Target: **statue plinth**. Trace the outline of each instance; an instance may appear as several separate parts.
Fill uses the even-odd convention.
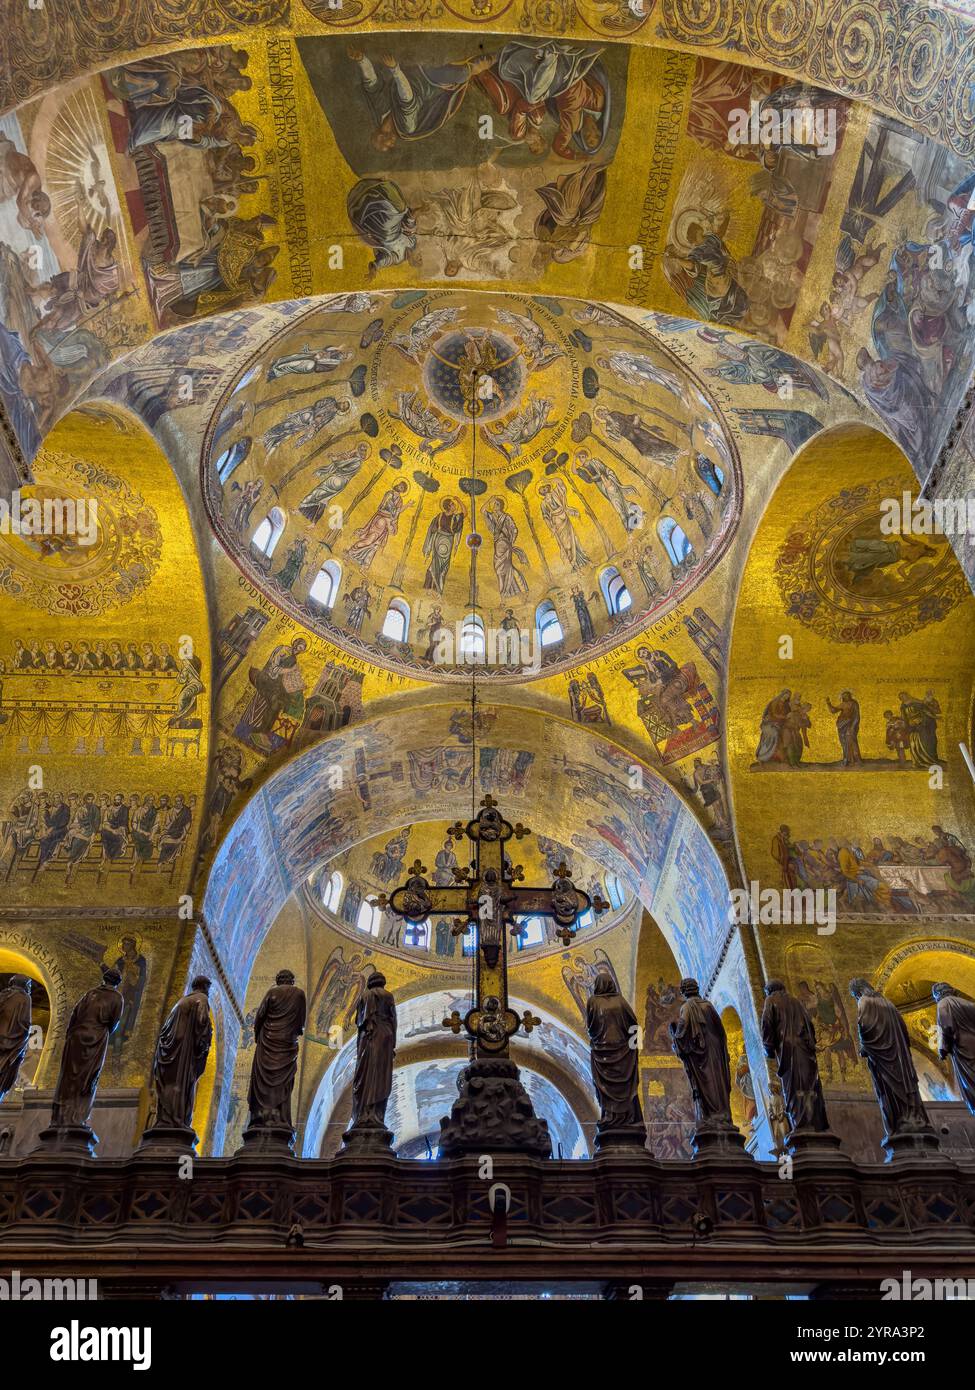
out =
[[[751,1161],[751,1157],[746,1153],[744,1136],[733,1123],[716,1120],[707,1120],[696,1125],[691,1137],[691,1141],[695,1157],[711,1157],[730,1158]]]
[[[941,1150],[939,1139],[931,1126],[915,1130],[899,1131],[883,1136],[882,1145],[886,1152],[886,1163],[910,1159],[935,1159],[945,1162],[951,1162]]]
[[[55,1154],[70,1154],[94,1158],[98,1137],[88,1125],[52,1125],[40,1132],[37,1147],[31,1152]]]
[[[394,1134],[382,1124],[358,1123],[342,1134],[343,1144],[338,1156],[351,1153],[358,1155],[391,1153]]]
[[[653,1156],[647,1148],[647,1132],[645,1124],[632,1124],[604,1126],[601,1122],[596,1129],[594,1151],[596,1155],[612,1152],[642,1152],[649,1158]]]
[[[191,1126],[161,1125],[157,1124],[145,1130],[139,1145],[135,1151],[136,1155],[147,1155],[172,1157],[194,1155],[199,1138]]]
[[[840,1150],[841,1139],[831,1130],[796,1129],[790,1132],[785,1139],[786,1151],[795,1157],[812,1156],[827,1158],[837,1157],[847,1162],[851,1161]]]
[[[458,1082],[459,1095],[452,1107],[450,1116],[441,1118],[439,1157],[450,1158],[471,1154],[511,1152],[546,1158],[551,1158],[551,1141],[546,1122],[535,1115],[530,1098],[521,1082],[518,1066],[508,1058],[482,1058],[472,1062],[461,1072]]]
[[[295,1157],[294,1151],[296,1132],[293,1127],[286,1125],[252,1125],[243,1131],[241,1147],[235,1152],[235,1157],[257,1157],[272,1156]]]

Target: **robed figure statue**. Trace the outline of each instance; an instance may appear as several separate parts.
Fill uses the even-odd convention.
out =
[[[883,1144],[889,1161],[897,1150],[920,1151],[937,1148],[937,1140],[922,1103],[916,1071],[911,1056],[908,1029],[896,1005],[873,988],[866,979],[856,978],[850,981],[850,992],[857,1001],[858,1032],[861,1056],[866,1059],[886,1130]]]
[[[265,994],[255,1017],[254,1030],[256,1042],[248,1094],[249,1121],[243,1137],[244,1151],[269,1148],[293,1151],[295,1134],[291,1116],[291,1097],[297,1070],[299,1044],[306,1018],[306,999],[304,991],[296,986],[294,974],[287,969],[276,974],[276,984]]]
[[[102,983],[85,993],[74,1007],[68,1021],[53,1102],[51,1124],[38,1138],[42,1147],[73,1150],[93,1155],[97,1138],[89,1127],[89,1119],[110,1039],[121,1019],[125,1002],[118,988],[122,977],[116,967],[102,966]]]
[[[345,1149],[388,1149],[394,1136],[385,1126],[385,1113],[392,1087],[397,1028],[396,1008],[393,995],[385,988],[386,979],[379,971],[373,971],[367,978],[365,990],[357,1006],[356,1015],[357,1037],[356,1062],[352,1085],[352,1119],[349,1129],[343,1137]]]
[[[28,976],[17,974],[11,976],[8,986],[0,992],[0,1102],[14,1086],[28,1048],[32,1018],[31,999],[32,982]]]
[[[174,1145],[181,1151],[195,1147],[197,1137],[192,1128],[192,1117],[198,1082],[206,1066],[212,1039],[212,1029],[208,994],[212,982],[205,976],[197,976],[191,981],[191,990],[176,1003],[160,1031],[154,1055],[152,1077],[155,1102],[155,1118],[143,1137],[143,1147],[157,1149],[161,1145]]]
[[[942,982],[933,984],[932,993],[937,1003],[937,1022],[939,1033],[939,1056],[943,1059],[950,1059],[960,1093],[971,1113],[975,1114],[975,1003],[962,997],[950,984]]]
[[[586,1019],[591,1048],[591,1073],[600,1108],[600,1119],[597,1127],[596,1150],[624,1145],[644,1149],[646,1145],[646,1131],[639,1094],[639,1029],[635,1013],[608,972],[602,971],[596,975],[593,992],[588,1001]]]
[[[700,998],[698,982],[692,978],[684,978],[679,985],[683,1000],[677,1020],[669,1024],[673,1051],[681,1060],[690,1086],[695,1109],[696,1123],[692,1140],[696,1153],[705,1148],[742,1149],[743,1138],[732,1122],[730,1107],[731,1085],[730,1063],[725,1031],[718,1013],[710,1001]]]
[[[770,980],[765,987],[766,997],[761,1020],[762,1039],[766,1057],[775,1060],[785,1108],[791,1127],[790,1142],[794,1143],[807,1134],[830,1135],[829,1143],[835,1146],[839,1142],[830,1131],[817,1060],[815,1028],[810,1014],[800,1000],[789,994],[780,980]]]

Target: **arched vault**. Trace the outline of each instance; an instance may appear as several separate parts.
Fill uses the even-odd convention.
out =
[[[337,733],[300,755],[267,782],[248,802],[216,855],[207,885],[203,907],[210,935],[234,989],[241,990],[265,934],[291,892],[321,864],[378,831],[425,818],[444,820],[468,816],[487,791],[495,796],[510,819],[522,819],[535,830],[585,850],[630,885],[659,924],[683,972],[709,979],[729,937],[727,880],[718,856],[692,812],[650,766],[637,760],[609,740],[566,722],[522,709],[490,705],[479,710],[476,743],[472,745],[469,707],[457,703],[416,708]]]

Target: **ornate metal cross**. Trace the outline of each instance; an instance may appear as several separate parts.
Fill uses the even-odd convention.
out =
[[[514,825],[505,820],[491,794],[484,797],[477,817],[466,824],[458,821],[447,832],[456,842],[465,837],[474,843],[475,860],[467,867],[453,869],[457,885],[439,887],[427,883],[425,867],[416,859],[406,884],[371,901],[413,923],[423,922],[432,914],[453,914],[452,935],[457,936],[474,929],[477,957],[475,1005],[462,1020],[456,1011],[442,1023],[457,1035],[463,1027],[474,1042],[474,1058],[507,1056],[509,1038],[520,1029],[527,1033],[541,1021],[528,1012],[521,1018],[507,1005],[507,936],[519,937],[526,928],[514,919],[537,915],[555,919],[556,933],[566,946],[576,934],[574,922],[591,907],[597,913],[607,910],[610,904],[575,887],[563,860],[556,872],[556,880],[549,888],[517,886],[524,877],[523,867],[512,863],[504,845],[513,838],[519,840],[532,832],[519,822]]]

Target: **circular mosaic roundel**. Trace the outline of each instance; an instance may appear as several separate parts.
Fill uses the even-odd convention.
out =
[[[432,344],[427,353],[423,369],[423,379],[429,400],[451,418],[482,423],[507,415],[520,400],[525,377],[525,369],[520,349],[508,339],[495,332],[462,330],[449,333]]]
[[[881,502],[900,495],[902,487],[897,479],[890,478],[843,491],[821,504],[806,522],[789,533],[776,559],[776,573],[786,612],[830,640],[849,643],[888,642],[944,618],[969,592],[945,535],[886,534],[881,525]]]

